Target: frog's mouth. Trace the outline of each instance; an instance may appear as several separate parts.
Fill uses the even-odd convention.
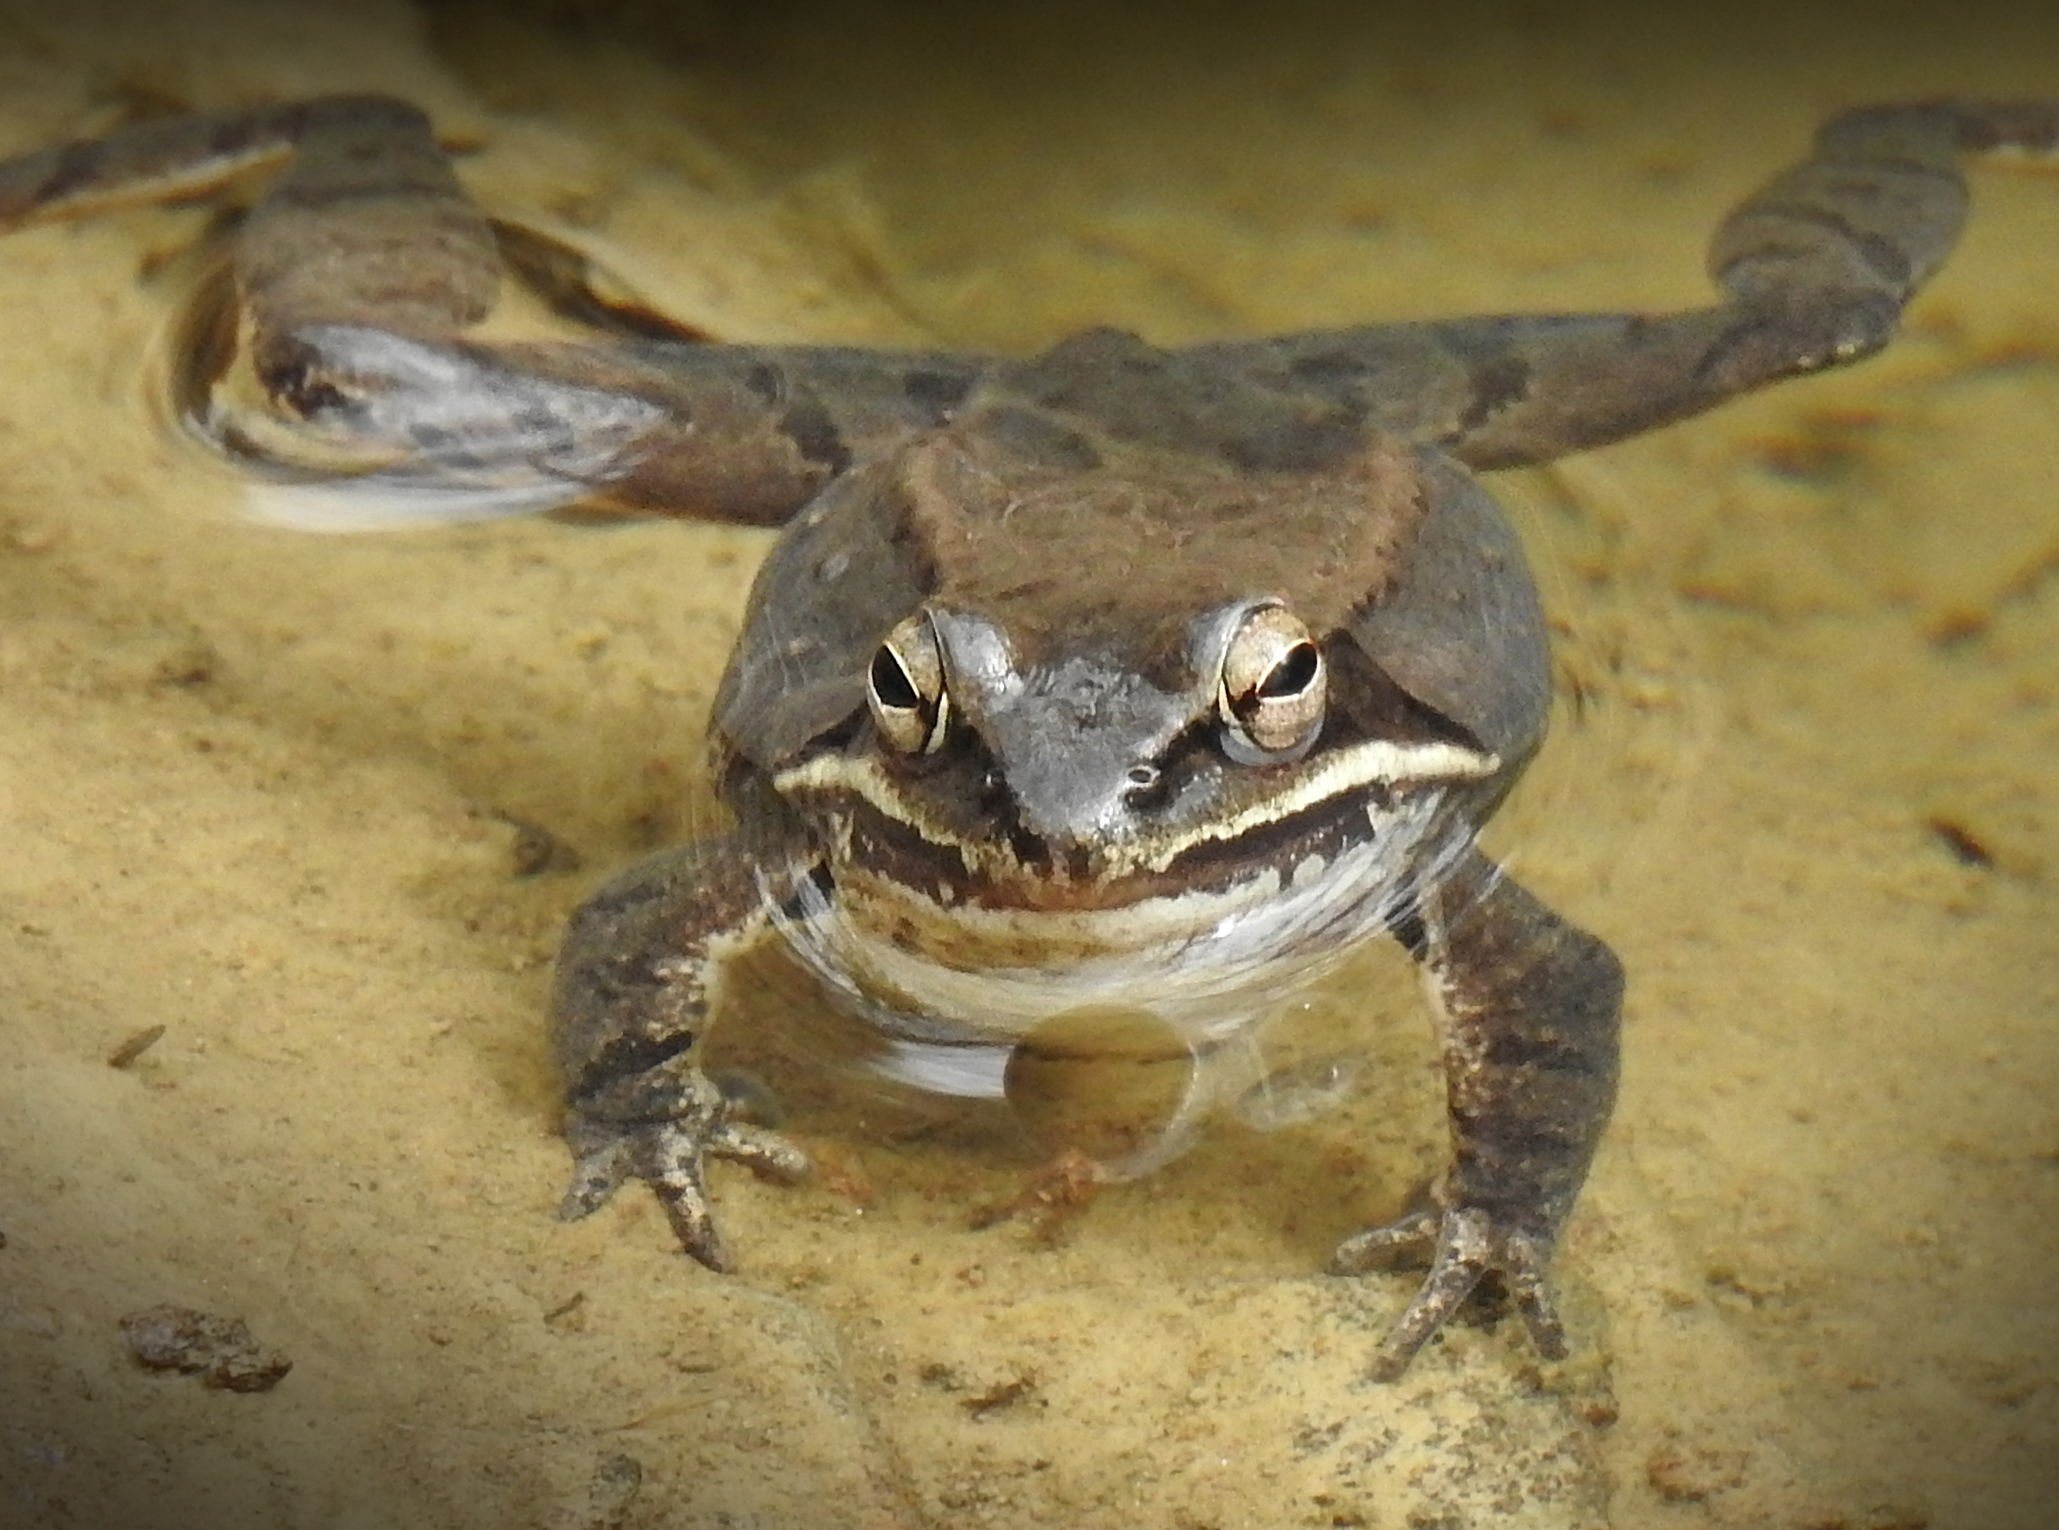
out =
[[[935,904],[1075,915],[1197,894],[1291,885],[1373,839],[1391,840],[1397,854],[1498,777],[1502,764],[1495,755],[1447,742],[1399,744],[1385,740],[1346,747],[1275,773],[1260,790],[1207,798],[1207,810],[1137,820],[1110,832],[1067,840],[1031,832],[990,792],[976,814],[965,810],[962,797],[927,789],[863,755],[823,755],[778,774],[777,789],[815,824],[837,881],[878,880],[917,890]]]
[[[858,801],[836,817],[831,865],[840,882],[869,883],[883,880],[922,891],[938,904],[1064,915],[1118,910],[1189,894],[1219,894],[1245,884],[1292,882],[1296,868],[1333,859],[1392,826],[1395,795],[1383,791],[1376,800],[1329,799],[1247,829],[1234,839],[1200,838],[1159,865],[1149,863],[1129,844],[1055,846],[1021,829],[968,853],[962,845],[933,841],[914,825]]]

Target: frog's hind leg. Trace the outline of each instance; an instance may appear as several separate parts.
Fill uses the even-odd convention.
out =
[[[175,406],[186,424],[261,480],[253,507],[262,515],[325,529],[481,518],[576,504],[756,524],[779,524],[865,451],[946,419],[986,368],[981,359],[934,352],[697,344],[687,329],[601,298],[579,254],[542,236],[498,230],[468,198],[423,112],[390,96],[352,95],[134,124],[105,137],[0,160],[0,232],[127,203],[201,194],[262,170],[275,172],[234,233],[222,280],[205,284],[180,331],[187,349],[174,378]],[[480,332],[510,273],[595,338],[496,341]]]
[[[1329,408],[1367,425],[1437,445],[1476,469],[1540,462],[1685,418],[1759,386],[1859,360],[1891,340],[1906,303],[1949,253],[1963,224],[1968,197],[1960,162],[1969,155],[2010,152],[2043,156],[2059,151],[2059,101],[1929,103],[1861,109],[1824,125],[1810,154],[1747,197],[1721,222],[1710,244],[1707,269],[1724,296],[1714,305],[1670,314],[1511,315],[1369,327],[1197,348],[1196,353],[1250,380]]]
[[[458,343],[495,306],[504,270],[492,226],[466,196],[424,113],[406,102],[378,95],[348,95],[132,124],[102,139],[61,146],[0,163],[0,229],[89,214],[112,205],[206,193],[260,170],[274,173],[237,227],[215,280],[202,282],[182,323],[183,355],[175,360],[174,403],[185,423],[260,475],[290,482],[334,481],[390,493],[401,480],[479,491],[482,478],[504,490],[516,479],[533,492],[512,505],[483,498],[483,513],[501,513],[578,491],[654,412],[648,405],[524,380]],[[258,398],[238,397],[225,383],[237,358],[246,356]],[[424,510],[426,518],[453,519],[448,496]]]
[[[352,95],[141,122],[99,139],[67,144],[0,163],[0,231],[36,222],[88,215],[121,203],[166,200],[215,190],[254,170],[282,166],[236,237],[234,260],[237,294],[250,320],[258,370],[282,393],[291,394],[304,361],[301,332],[326,324],[366,325],[423,338],[449,336],[477,322],[491,311],[502,269],[491,227],[463,191],[423,112],[402,100],[376,95]]]

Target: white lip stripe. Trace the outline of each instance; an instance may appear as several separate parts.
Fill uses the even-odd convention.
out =
[[[1333,750],[1277,794],[1217,822],[1197,826],[1175,841],[1147,840],[1112,845],[1115,874],[1162,871],[1181,854],[1202,842],[1227,840],[1339,796],[1376,785],[1483,780],[1501,770],[1500,757],[1444,742],[1414,744],[1374,740]],[[1001,868],[1013,863],[1005,848],[991,841],[971,841],[951,832],[926,812],[919,796],[903,791],[874,756],[825,753],[775,774],[774,785],[784,796],[809,791],[844,791],[861,798],[887,818],[910,826],[932,843],[956,850],[970,867]]]
[[[1202,826],[1187,844],[1207,839],[1232,839],[1251,828],[1277,821],[1323,801],[1370,786],[1488,779],[1501,768],[1498,757],[1447,743],[1402,744],[1384,740],[1374,740],[1333,751],[1285,791],[1219,823]]]

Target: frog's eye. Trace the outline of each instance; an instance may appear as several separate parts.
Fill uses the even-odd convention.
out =
[[[1267,763],[1297,756],[1312,744],[1323,720],[1327,695],[1327,672],[1323,655],[1304,624],[1284,607],[1267,604],[1251,611],[1231,638],[1225,651],[1217,703],[1229,753],[1243,763]]]
[[[907,754],[935,752],[946,739],[951,711],[941,651],[935,628],[925,614],[905,619],[891,631],[875,653],[868,671],[867,700],[878,731],[892,748]]]

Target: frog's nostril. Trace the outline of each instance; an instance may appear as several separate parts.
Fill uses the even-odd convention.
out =
[[[1136,811],[1148,810],[1159,805],[1165,798],[1165,774],[1158,766],[1146,763],[1133,766],[1127,771],[1122,795],[1125,805]]]

